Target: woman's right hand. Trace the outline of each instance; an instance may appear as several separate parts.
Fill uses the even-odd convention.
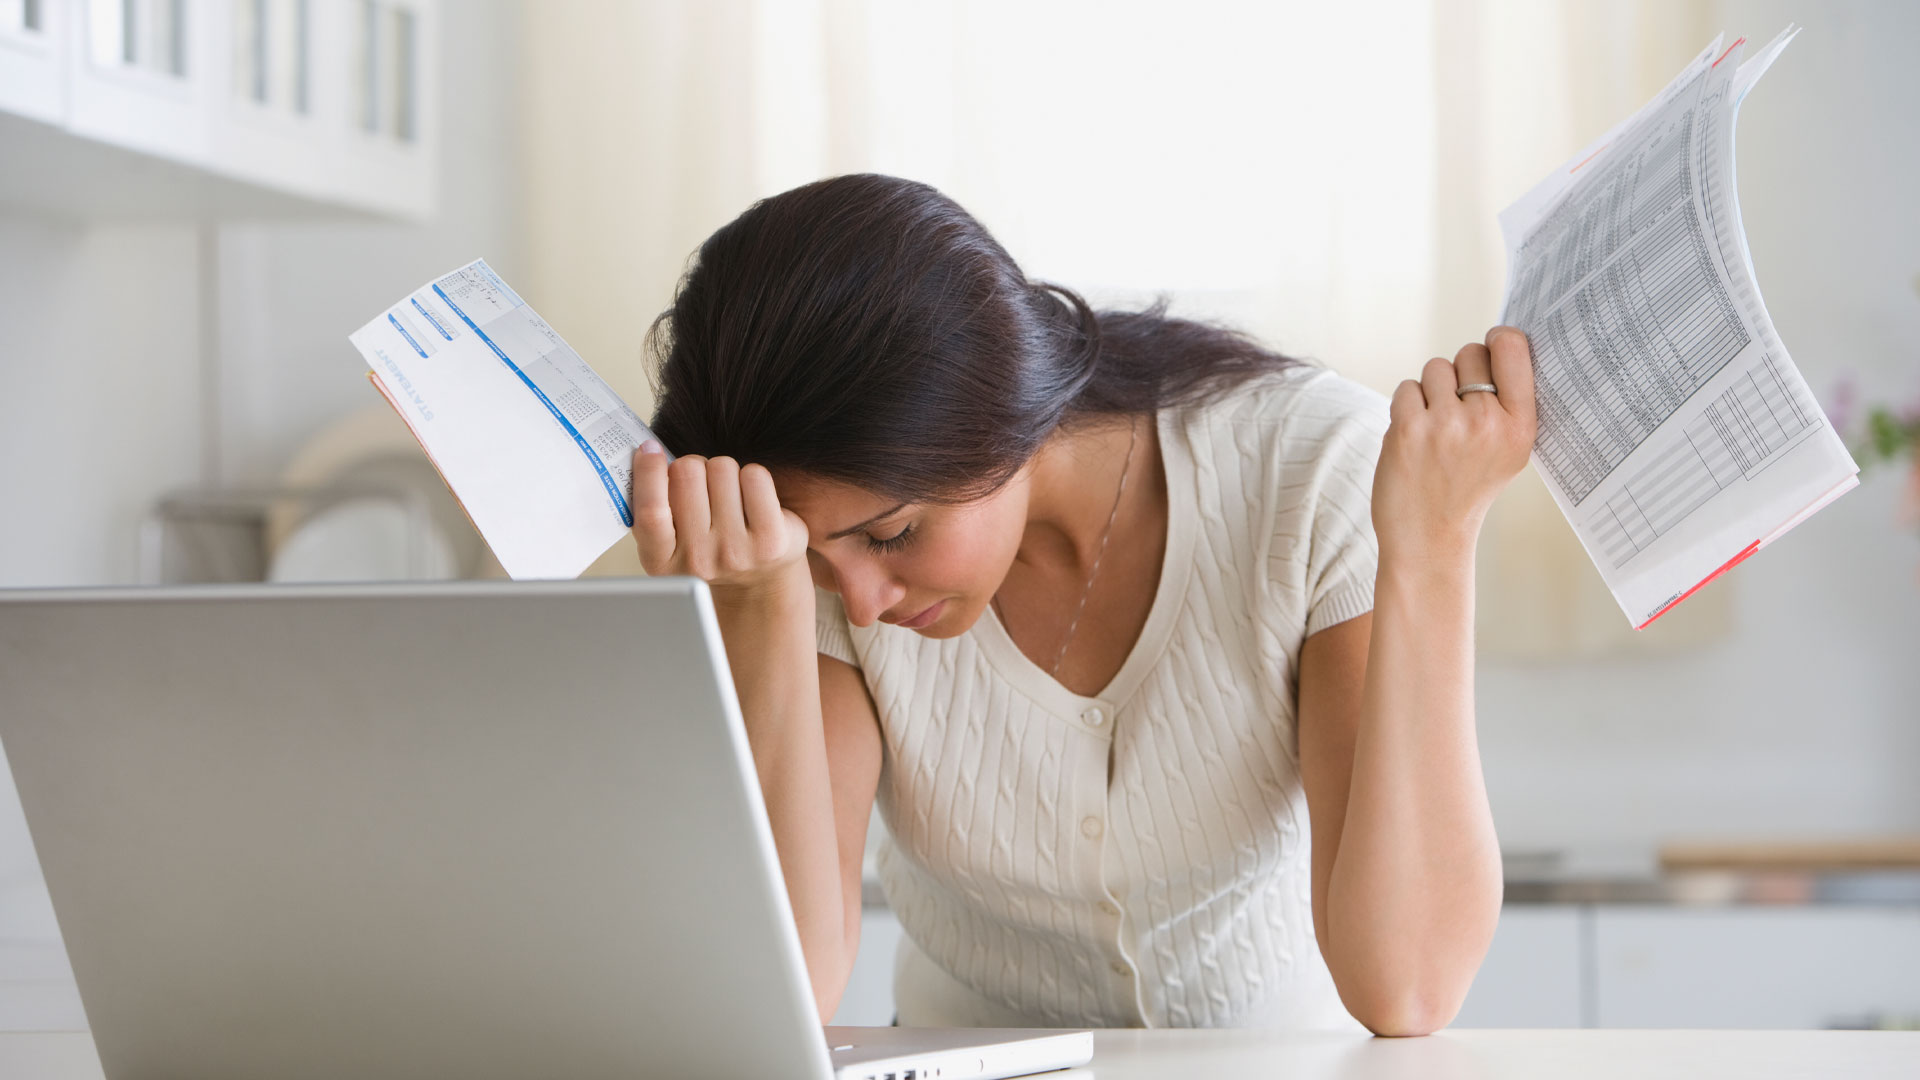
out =
[[[790,585],[796,577],[812,585],[805,555],[809,537],[807,526],[798,516],[780,505],[770,471],[758,464],[741,465],[732,457],[679,456],[669,464],[657,441],[650,440],[633,455],[630,498],[634,522],[632,529],[642,566],[649,575],[689,575],[705,580],[717,594],[745,596]]]

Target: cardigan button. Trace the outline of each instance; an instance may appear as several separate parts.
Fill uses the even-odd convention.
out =
[[[1097,817],[1090,816],[1082,820],[1081,828],[1083,835],[1090,839],[1096,839],[1101,836],[1104,827],[1102,821]]]
[[[1111,964],[1111,969],[1114,974],[1123,978],[1131,977],[1133,971],[1130,965],[1124,960],[1114,960]]]
[[[1098,906],[1100,911],[1109,916],[1116,917],[1120,915],[1120,909],[1116,904],[1109,900],[1101,900]]]
[[[1096,706],[1086,709],[1082,714],[1082,719],[1090,726],[1096,728],[1103,726],[1106,720],[1106,714],[1102,708]]]

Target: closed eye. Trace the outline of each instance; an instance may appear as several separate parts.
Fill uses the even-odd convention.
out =
[[[869,550],[879,553],[890,553],[904,548],[910,541],[914,528],[912,524],[908,524],[892,537],[881,539],[870,536],[867,537]]]

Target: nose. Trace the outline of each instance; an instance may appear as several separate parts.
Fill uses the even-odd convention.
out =
[[[850,623],[863,628],[877,621],[880,615],[897,605],[905,596],[906,586],[889,579],[883,568],[871,561],[861,560],[857,565],[834,571],[833,575]]]

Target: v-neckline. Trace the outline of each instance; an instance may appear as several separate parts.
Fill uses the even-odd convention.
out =
[[[1122,707],[1163,653],[1191,574],[1194,513],[1190,460],[1184,432],[1175,431],[1173,410],[1162,408],[1155,416],[1167,492],[1167,536],[1159,578],[1149,614],[1135,643],[1114,676],[1093,697],[1074,692],[1026,655],[1012,638],[990,603],[970,631],[991,663],[1012,683],[1061,715],[1076,715],[1090,705],[1103,704],[1112,712]]]

